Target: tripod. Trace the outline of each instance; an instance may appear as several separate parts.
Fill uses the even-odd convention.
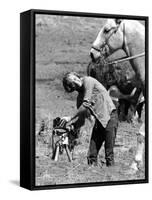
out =
[[[64,149],[65,149],[67,157],[68,157],[69,162],[72,162],[72,157],[71,153],[69,149],[69,141],[67,132],[63,132],[59,137],[59,139],[55,144],[53,150],[54,148],[54,152],[53,159],[54,161],[58,161],[59,155],[61,153],[63,153]]]

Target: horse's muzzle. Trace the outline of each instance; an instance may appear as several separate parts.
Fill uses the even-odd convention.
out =
[[[97,59],[98,61],[98,59],[101,55],[100,56],[100,52],[97,51],[92,48],[90,51],[90,56],[93,62],[95,62]]]

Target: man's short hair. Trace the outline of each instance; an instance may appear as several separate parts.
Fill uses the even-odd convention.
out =
[[[64,75],[63,79],[62,83],[63,81],[63,86],[66,91],[69,92],[73,92],[75,90],[76,86],[75,84],[70,77],[73,75],[78,77],[79,79],[80,77],[80,75],[78,73],[74,72],[69,72]]]

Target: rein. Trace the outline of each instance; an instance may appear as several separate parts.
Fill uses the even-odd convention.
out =
[[[105,63],[108,64],[116,64],[126,61],[134,59],[140,57],[145,56],[145,52],[138,54],[134,56],[131,56],[120,59],[109,62]]]

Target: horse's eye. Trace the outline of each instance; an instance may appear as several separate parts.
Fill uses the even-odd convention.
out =
[[[106,34],[110,32],[110,29],[104,29],[104,33]]]

